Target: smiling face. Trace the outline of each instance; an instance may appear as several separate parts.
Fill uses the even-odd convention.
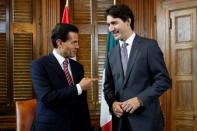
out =
[[[107,18],[107,22],[109,31],[112,32],[113,35],[116,40],[119,40],[126,41],[132,33],[132,30],[130,26],[130,22],[131,22],[129,18],[126,22],[125,20],[125,22],[119,18],[113,18],[112,16],[108,15]]]
[[[62,40],[57,41],[57,44],[58,48],[57,48],[60,55],[66,58],[71,58],[76,56],[77,50],[78,48],[79,50],[79,47],[78,40],[79,42],[78,33],[73,32],[69,32],[68,35],[68,40],[66,42],[60,41]]]

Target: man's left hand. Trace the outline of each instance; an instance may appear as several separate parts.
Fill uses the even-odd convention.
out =
[[[137,109],[139,108],[141,104],[139,99],[136,97],[129,99],[121,103],[121,105],[122,109],[126,112],[132,113]]]

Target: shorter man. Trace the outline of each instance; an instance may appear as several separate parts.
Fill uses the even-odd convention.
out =
[[[91,87],[92,82],[96,79],[84,78],[84,70],[82,65],[76,61],[68,58],[75,57],[78,47],[79,49],[78,40],[78,29],[76,26],[69,24],[64,24],[58,23],[55,27],[52,32],[52,37],[51,35],[52,43],[54,48],[52,53],[37,60],[33,61],[31,67],[33,86],[35,91],[37,102],[36,115],[32,129],[34,131],[90,131],[91,129],[89,112],[88,108],[86,90]]]

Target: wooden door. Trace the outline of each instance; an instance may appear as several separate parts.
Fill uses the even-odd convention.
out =
[[[197,26],[197,5],[188,5],[186,4],[180,8],[178,7],[174,10],[169,10],[169,20],[170,24],[169,33],[169,51],[170,73],[172,78],[171,99],[171,131],[197,131],[197,121],[196,117],[197,109],[197,56],[197,38],[196,34]]]

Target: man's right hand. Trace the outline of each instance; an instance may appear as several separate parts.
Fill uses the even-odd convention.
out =
[[[94,83],[92,82],[99,80],[96,78],[83,78],[80,82],[79,84],[82,90],[86,90],[92,87],[90,86]]]
[[[116,102],[118,101],[114,102],[113,101],[112,107],[114,114],[119,118],[122,116],[124,111],[123,110],[121,107],[121,102]]]

